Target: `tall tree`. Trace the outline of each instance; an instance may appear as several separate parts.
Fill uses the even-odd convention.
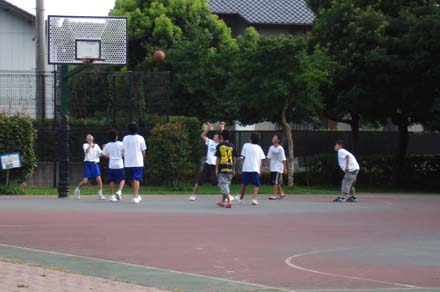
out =
[[[231,31],[218,17],[210,13],[207,0],[117,0],[111,15],[123,15],[128,17],[129,23],[129,69],[148,70],[167,70],[172,72],[172,87],[170,113],[195,116],[202,120],[209,118],[218,119],[224,116],[231,116],[231,112],[224,112],[229,107],[222,107],[220,101],[228,100],[224,95],[225,82],[228,78],[228,59],[221,59],[220,56],[226,56],[226,52],[232,53],[237,50],[236,42],[231,36]],[[154,51],[159,49],[165,51],[167,56],[165,62],[159,63],[154,61],[151,57]]]
[[[387,15],[388,25],[384,33],[385,41],[382,49],[375,54],[370,56],[370,80],[375,90],[373,99],[379,110],[375,113],[391,118],[394,124],[398,126],[399,134],[399,144],[396,154],[391,184],[400,186],[404,161],[406,156],[409,136],[408,127],[415,124],[427,124],[434,119],[436,111],[436,103],[440,95],[440,85],[438,81],[440,77],[440,7],[433,1],[399,1],[380,4],[377,8]]]
[[[325,115],[335,121],[350,124],[352,132],[352,144],[354,152],[357,152],[359,131],[361,118],[366,116],[374,106],[369,99],[370,91],[367,72],[368,55],[376,50],[383,39],[383,34],[386,24],[386,16],[370,7],[357,7],[355,1],[345,0],[331,2],[323,1],[308,1],[314,10],[320,12],[314,25],[310,40],[311,47],[320,45],[335,62],[331,85],[321,88],[325,98]]]
[[[240,110],[240,122],[247,124],[268,121],[281,124],[285,133],[288,144],[289,185],[293,186],[294,162],[294,143],[291,125],[292,122],[298,122],[313,121],[322,108],[322,100],[318,89],[322,82],[327,80],[328,73],[327,66],[329,65],[328,60],[318,49],[311,54],[307,54],[307,43],[305,37],[300,36],[258,37],[251,28],[239,39],[240,53],[229,88],[230,92],[236,97]]]
[[[384,120],[389,117],[399,128],[399,146],[396,150],[396,161],[393,167],[393,184],[398,185],[408,145],[408,126],[418,123],[426,123],[432,118],[435,99],[439,96],[439,86],[437,81],[439,77],[439,46],[440,42],[439,15],[439,7],[435,0],[402,0],[396,1],[350,0],[328,1],[310,0],[311,5],[320,11],[313,32],[313,42],[320,44],[338,64],[338,72],[334,77],[327,98],[332,109],[343,115],[347,110],[340,107],[341,103],[349,105],[351,120],[353,116],[353,110],[360,110],[360,115],[370,120]]]

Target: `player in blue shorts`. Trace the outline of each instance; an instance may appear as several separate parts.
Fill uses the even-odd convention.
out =
[[[252,201],[252,205],[258,205],[259,203],[257,199],[258,190],[261,185],[260,178],[260,172],[262,161],[266,157],[262,149],[258,144],[260,140],[259,134],[255,133],[251,133],[251,143],[245,143],[242,148],[241,155],[244,159],[242,170],[242,185],[240,193],[240,197],[236,196],[237,201],[239,202],[244,199],[245,192],[248,185],[251,184],[254,186],[253,191]]]
[[[136,204],[140,203],[142,201],[142,197],[139,194],[140,183],[143,179],[144,157],[145,159],[147,147],[144,139],[141,135],[137,134],[137,125],[134,121],[128,125],[129,134],[123,138],[123,145],[125,168],[127,173],[127,177],[131,180],[134,196],[132,202]]]
[[[84,162],[84,171],[83,178],[76,188],[74,192],[74,196],[76,199],[80,199],[80,189],[84,186],[88,184],[88,179],[95,179],[97,183],[98,187],[98,198],[101,200],[106,200],[105,196],[103,196],[102,191],[102,182],[100,169],[99,165],[101,152],[101,149],[98,144],[95,144],[93,135],[87,133],[86,137],[86,141],[83,145],[84,155],[85,153]]]
[[[118,141],[118,135],[115,130],[111,130],[109,133],[110,142],[105,145],[103,150],[101,154],[109,159],[108,174],[108,178],[110,193],[111,195],[109,199],[112,202],[116,202],[121,200],[122,194],[122,190],[124,186],[125,182],[125,172],[123,160],[123,143],[120,141]],[[115,184],[119,185],[115,194],[114,195]]]

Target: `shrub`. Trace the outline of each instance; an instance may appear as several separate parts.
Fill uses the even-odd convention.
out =
[[[191,161],[199,166],[201,162],[201,159],[204,154],[203,152],[205,148],[204,147],[202,142],[200,138],[201,130],[201,126],[200,122],[197,118],[193,117],[179,116],[170,116],[170,122],[181,122],[185,128],[188,132],[188,136],[191,146]]]
[[[22,163],[22,167],[13,169],[10,170],[10,181],[16,181],[19,183],[23,182],[31,172],[36,165],[36,157],[34,151],[34,142],[36,137],[36,133],[32,125],[32,120],[21,115],[9,116],[0,113],[0,154],[18,152],[20,152]],[[4,170],[1,170],[0,175],[1,178],[0,183],[5,182],[6,174]]]
[[[186,182],[195,176],[198,169],[199,164],[195,164],[193,161],[192,144],[189,137],[189,131],[181,121],[176,121],[165,124],[158,124],[151,130],[151,134],[149,138],[149,144],[147,170],[147,180],[153,184],[162,185],[166,185],[174,187],[178,187]]]
[[[415,189],[435,189],[440,187],[440,182],[437,177],[440,172],[440,156],[410,156],[406,158],[403,170],[402,188]],[[336,155],[322,155],[318,156],[304,158],[305,167],[305,171],[295,173],[296,182],[301,185],[327,185],[336,186],[340,184],[343,174],[339,167]],[[390,156],[364,156],[358,158],[361,170],[359,176],[358,184],[365,186],[385,186],[389,185],[394,157]]]
[[[22,187],[21,188],[21,184],[16,181],[10,181],[8,185],[6,185],[0,184],[0,195],[13,195],[24,194],[24,191]]]

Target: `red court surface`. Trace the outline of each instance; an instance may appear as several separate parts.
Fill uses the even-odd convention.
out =
[[[440,289],[440,195],[387,195],[359,195],[360,203],[332,203],[330,196],[290,196],[283,200],[269,201],[266,196],[261,196],[259,207],[250,206],[250,198],[230,209],[220,208],[214,205],[219,196],[200,196],[196,202],[188,202],[186,196],[146,196],[139,206],[128,202],[128,196],[118,203],[97,201],[94,196],[77,201],[69,199],[16,197],[0,197],[0,245],[17,246],[108,260],[208,276],[290,290],[323,290],[400,289],[423,288]]]

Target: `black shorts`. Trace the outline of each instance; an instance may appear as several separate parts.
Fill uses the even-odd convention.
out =
[[[216,174],[216,165],[212,165],[205,163],[202,170],[199,175],[197,182],[198,185],[202,185],[206,182],[208,181],[213,185],[217,185],[218,183],[218,178]]]
[[[279,185],[281,181],[282,173],[278,172],[271,172],[271,181],[272,185]]]

